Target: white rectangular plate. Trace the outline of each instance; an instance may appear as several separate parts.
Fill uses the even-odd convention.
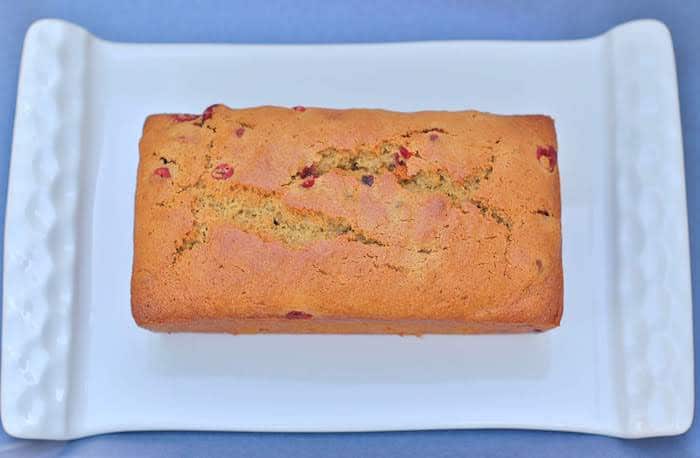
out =
[[[689,427],[693,414],[693,361],[690,276],[683,159],[674,57],[669,31],[657,21],[627,23],[597,38],[563,42],[443,42],[322,46],[180,45],[121,44],[103,41],[74,25],[47,19],[30,27],[23,52],[11,164],[5,239],[2,362],[2,421],[8,434],[31,438],[70,438],[112,431],[147,430],[349,431],[454,428],[524,428],[581,431],[627,437],[680,434]],[[339,107],[378,107],[401,110],[473,108],[497,113],[547,113],[557,120],[562,178],[565,286],[565,311],[561,328],[543,334],[480,336],[299,336],[159,335],[137,328],[130,314],[133,203],[138,142],[145,116],[158,112],[196,112],[217,101],[236,107],[267,104]]]

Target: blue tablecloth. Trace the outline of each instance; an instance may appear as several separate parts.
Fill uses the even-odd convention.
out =
[[[20,54],[23,37],[30,23],[39,18],[52,17],[69,20],[108,40],[139,42],[194,42],[299,43],[471,39],[567,39],[594,36],[620,23],[637,18],[656,18],[666,23],[672,32],[677,60],[683,123],[692,259],[699,259],[698,235],[700,166],[693,159],[700,151],[700,58],[700,2],[693,0],[560,0],[532,1],[481,0],[473,2],[400,0],[348,1],[214,1],[174,0],[91,2],[87,0],[37,1],[0,0],[0,193],[3,197],[0,217],[4,226],[4,208]],[[417,456],[495,456],[502,457],[619,456],[700,457],[700,430],[696,426],[680,437],[639,440],[624,440],[580,434],[520,431],[456,431],[344,434],[176,433],[130,433],[106,435],[69,442],[20,441],[0,433],[0,455],[27,456],[208,456],[227,455],[265,457]],[[695,335],[700,335],[700,320],[696,320]],[[693,274],[694,290],[700,292]]]

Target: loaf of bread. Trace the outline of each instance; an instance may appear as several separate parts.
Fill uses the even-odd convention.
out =
[[[543,331],[560,325],[563,297],[559,180],[556,137],[552,119],[546,116],[502,116],[471,111],[402,113],[379,110],[263,107],[236,109],[214,104],[201,115],[173,114],[152,115],[146,120],[141,141],[136,193],[132,297],[132,312],[138,326],[165,332],[447,334]]]

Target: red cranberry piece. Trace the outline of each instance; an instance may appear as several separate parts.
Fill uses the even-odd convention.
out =
[[[245,128],[243,127],[239,127],[239,128],[235,130],[235,135],[239,138],[240,138],[244,135],[245,131]]]
[[[405,165],[405,162],[401,157],[399,153],[395,153],[394,158],[395,163],[398,165]]]
[[[309,166],[305,166],[300,173],[300,177],[302,178],[313,177],[315,178],[319,176],[319,175],[316,164],[313,164]]]
[[[429,138],[431,141],[435,141],[438,140],[439,137],[438,134],[433,133],[433,134],[430,135]]]
[[[540,161],[541,158],[544,157],[548,160],[549,168],[550,172],[554,171],[557,164],[557,150],[553,146],[545,147],[538,146],[536,153],[537,160]]]
[[[202,120],[203,122],[211,118],[213,115],[214,108],[220,105],[221,104],[215,104],[210,106],[205,109],[202,115]]]
[[[224,163],[217,165],[211,173],[211,176],[215,179],[222,180],[229,179],[233,175],[234,171],[233,167],[231,165]]]
[[[299,112],[303,112],[307,110],[306,109],[304,106],[294,106],[292,109],[295,111]]]
[[[402,146],[399,148],[399,152],[401,156],[405,159],[411,158],[412,154],[406,147]]]
[[[198,115],[190,114],[174,114],[173,116],[172,114],[172,119],[176,122],[185,122],[197,119],[199,117]]]
[[[161,167],[154,170],[154,175],[158,176],[162,178],[171,178],[171,175],[168,167]]]
[[[374,181],[374,176],[372,175],[363,175],[361,179],[362,183],[370,187],[373,185]]]
[[[294,310],[296,311],[291,311],[286,314],[286,318],[289,319],[310,319],[314,316],[310,314],[305,312]]]
[[[312,177],[305,179],[302,183],[302,187],[307,188],[308,188],[312,187],[315,183],[315,178],[313,177]]]

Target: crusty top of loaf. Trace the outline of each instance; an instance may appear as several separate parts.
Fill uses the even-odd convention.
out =
[[[154,115],[147,118],[141,140],[136,200],[135,244],[132,301],[141,321],[255,317],[294,317],[532,322],[559,321],[562,291],[559,176],[556,160],[556,138],[552,119],[546,116],[500,116],[473,111],[400,113],[381,110],[261,107],[238,110],[215,104],[202,115]]]

